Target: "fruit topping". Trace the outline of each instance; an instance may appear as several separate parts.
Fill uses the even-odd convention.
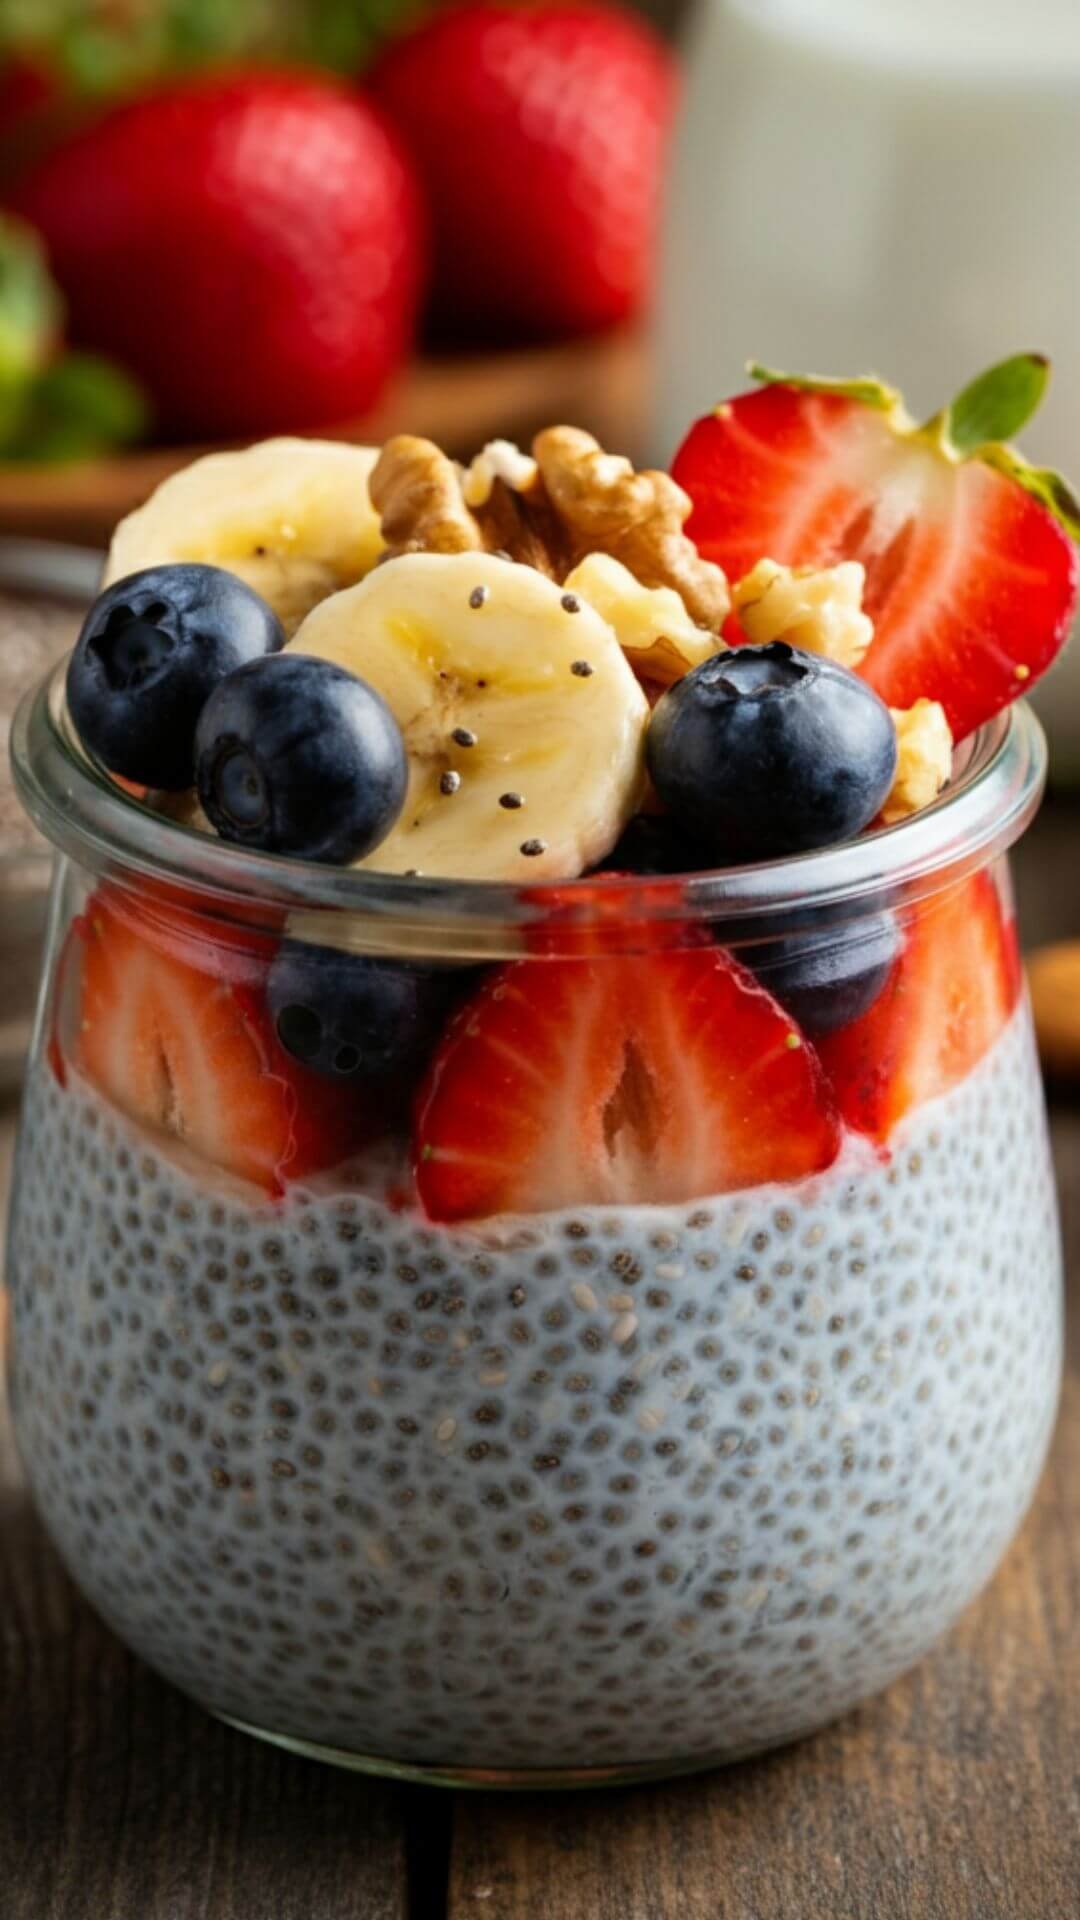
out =
[[[387,1083],[409,1081],[426,1062],[448,1003],[447,978],[432,970],[294,941],[284,941],[271,966],[267,986],[267,1001],[280,1043],[295,1058],[321,1074],[342,1080],[357,1077]]]
[[[723,863],[759,860],[823,847],[856,835],[876,817],[892,786],[896,764],[896,734],[887,707],[861,680],[822,656],[800,653],[782,641],[762,648],[744,647],[718,655],[692,671],[663,695],[653,714],[647,741],[648,767],[662,804]]]
[[[820,1039],[819,1050],[846,1124],[884,1143],[898,1122],[912,1109],[947,1092],[978,1064],[1008,1020],[1022,989],[1015,923],[1005,916],[992,874],[984,872],[919,904],[905,927],[902,950],[884,988],[866,1014]]]
[[[67,704],[83,741],[108,770],[132,781],[167,790],[189,789],[194,778],[194,736],[201,709],[214,688],[236,668],[269,655],[284,644],[284,633],[275,615],[260,597],[231,573],[210,565],[182,564],[153,567],[118,580],[99,597],[86,617],[67,670]]]
[[[367,76],[370,87],[408,144],[426,190],[433,228],[435,313],[450,327],[468,330],[471,343],[494,332],[577,334],[613,324],[631,315],[647,296],[651,280],[667,135],[676,102],[673,56],[642,20],[596,0],[566,0],[526,7],[500,0],[437,8],[392,42]]]
[[[865,567],[864,606],[875,636],[858,670],[890,706],[906,710],[923,697],[940,703],[957,741],[1031,686],[1053,661],[1068,635],[1077,594],[1077,559],[1070,536],[1080,530],[1080,510],[1059,477],[1027,466],[1003,440],[1021,426],[1041,395],[1046,366],[1031,356],[1018,356],[983,376],[925,428],[915,428],[895,393],[873,381],[835,384],[762,373],[769,384],[726,403],[694,426],[674,461],[673,474],[695,502],[688,529],[704,554],[738,581],[767,554],[786,567],[826,568],[854,559]]]
[[[585,601],[566,605],[567,596],[543,572],[483,553],[411,553],[382,563],[359,585],[320,604],[306,619],[283,659],[315,656],[361,674],[387,700],[409,751],[409,787],[401,817],[368,864],[386,872],[501,880],[572,877],[603,859],[638,806],[643,785],[643,739],[649,708],[610,627]]]
[[[732,599],[744,637],[755,646],[782,639],[802,651],[822,654],[851,669],[858,668],[873,638],[873,624],[861,607],[866,571],[858,561],[844,561],[830,568],[782,567],[770,559],[762,559],[732,589]]]
[[[754,972],[769,992],[784,1006],[806,1034],[815,1039],[861,1017],[873,1004],[883,988],[900,951],[903,937],[893,915],[884,911],[841,925],[809,928],[777,939],[753,955]]]
[[[217,926],[181,912],[181,935],[175,954],[168,951],[169,908],[160,900],[151,902],[153,929],[149,937],[140,929],[141,908],[102,890],[90,902],[72,937],[82,951],[77,1017],[74,1023],[74,1063],[112,1102],[138,1123],[176,1138],[220,1170],[279,1193],[285,1183],[339,1164],[370,1134],[370,1120],[354,1089],[332,1088],[297,1064],[277,1041],[259,989],[239,975],[248,971],[241,959],[242,938],[234,932],[223,948]],[[257,933],[251,937],[250,967],[262,966],[267,943]],[[205,936],[198,947],[191,936],[197,923]]]
[[[1080,510],[1063,483],[992,438],[1026,418],[1045,381],[1045,363],[1023,355],[987,373],[936,419],[916,429],[893,391],[872,380],[839,383],[759,372],[765,385],[697,423],[675,463],[691,492],[666,473],[638,470],[575,427],[542,430],[526,453],[507,440],[491,440],[465,470],[425,438],[397,435],[379,451],[284,440],[195,463],[117,530],[110,567],[142,554],[191,555],[144,577],[215,575],[211,554],[235,565],[234,598],[258,581],[292,630],[286,668],[261,644],[239,672],[201,637],[186,653],[158,632],[148,652],[146,606],[125,609],[132,633],[115,648],[120,689],[80,700],[81,653],[72,666],[72,713],[98,751],[116,706],[111,772],[152,788],[147,803],[247,846],[372,867],[409,877],[534,882],[571,880],[597,867],[666,873],[794,855],[835,844],[929,806],[950,778],[954,738],[1011,697],[1053,658],[1073,608],[1078,570],[1062,522],[1080,536]],[[187,735],[199,732],[198,796],[190,789],[191,739],[172,739],[154,697],[191,656],[206,661],[206,683],[187,693]],[[619,843],[636,813],[656,811],[671,827]],[[139,728],[134,698],[144,696],[154,727]],[[275,647],[282,630],[263,602]]]
[[[371,479],[371,496],[382,517],[382,531],[390,553],[489,551],[522,561],[566,585],[570,572],[590,556],[602,552],[621,562],[641,587],[673,589],[683,603],[681,629],[688,624],[718,634],[731,603],[723,572],[702,557],[683,530],[692,503],[667,473],[635,470],[627,459],[606,453],[592,436],[569,426],[555,426],[535,436],[531,461],[517,468],[505,453],[480,489],[432,442],[402,435],[386,443]]]
[[[952,772],[953,740],[944,709],[936,702],[920,698],[909,710],[892,709],[898,747],[897,768],[892,789],[882,811],[882,820],[889,825],[921,810],[932,802],[947,784]]]
[[[196,729],[196,772],[200,801],[220,836],[244,846],[342,864],[362,857],[387,836],[401,812],[408,779],[408,763],[399,728],[386,702],[373,687],[338,665],[303,654],[288,652],[249,662],[222,682],[206,703]]]
[[[180,561],[199,561],[225,567],[257,591],[272,608],[290,635],[317,600],[356,582],[376,563],[382,548],[379,520],[367,490],[378,449],[335,442],[287,437],[267,440],[240,450],[207,454],[166,478],[143,504],[118,523],[106,563],[106,584],[139,569]]]
[[[598,1204],[673,1204],[766,1182],[793,1180],[825,1169],[837,1154],[841,1134],[815,1056],[790,1019],[744,969],[717,947],[618,958],[521,961],[493,973],[452,1021],[417,1102],[415,1159],[418,1194],[429,1216],[443,1221]]]

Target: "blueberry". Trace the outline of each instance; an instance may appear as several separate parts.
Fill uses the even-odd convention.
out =
[[[857,836],[877,815],[893,783],[897,753],[895,729],[887,707],[865,682],[835,663],[776,642],[763,647],[743,647],[712,656],[668,690],[653,712],[647,743],[649,767],[659,796],[673,817],[704,843],[717,861],[738,862],[774,858],[822,847]]]
[[[98,598],[86,617],[68,667],[66,686],[68,708],[84,743],[111,772],[152,787],[176,791],[192,786],[194,778],[194,737],[199,714],[212,691],[233,669],[282,648],[286,635],[268,604],[233,574],[214,566],[184,563],[147,569],[117,581]]]
[[[606,870],[641,875],[676,875],[696,872],[713,864],[709,854],[668,818],[654,815],[637,815],[630,820],[615,847],[602,864]]]
[[[210,820],[224,838],[248,847],[345,864],[367,854],[391,831],[404,803],[408,771],[406,752],[397,723],[382,697],[362,680],[333,663],[305,654],[283,653],[252,661],[221,682],[205,705],[196,730],[196,774],[200,800]]]
[[[760,981],[810,1037],[824,1035],[854,1021],[869,1010],[882,991],[902,947],[902,934],[893,916],[885,911],[842,926],[827,926],[786,936],[762,949],[761,957],[749,956]]]
[[[339,1079],[360,1075],[385,1082],[411,1080],[426,1062],[448,1005],[449,986],[438,973],[401,963],[286,940],[272,963],[267,986],[268,1003],[279,1039],[292,1056],[319,1072]]]

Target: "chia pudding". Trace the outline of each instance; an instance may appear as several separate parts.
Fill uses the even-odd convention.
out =
[[[964,1082],[908,1117],[884,1158],[851,1137],[825,1175],[679,1207],[590,1208],[448,1228],[386,1206],[369,1166],[264,1204],[213,1179],[119,1116],[91,1088],[38,1063],[27,1096],[12,1244],[15,1419],[38,1505],[57,1545],[99,1611],[153,1666],[213,1709],[259,1728],[335,1749],[429,1767],[619,1769],[733,1757],[815,1728],[882,1686],[919,1657],[988,1579],[1030,1500],[1053,1422],[1060,1362],[1060,1269],[1054,1194],[1028,1014],[1024,1004]]]

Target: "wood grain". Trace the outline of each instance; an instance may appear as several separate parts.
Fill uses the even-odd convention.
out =
[[[508,436],[526,443],[539,428],[566,418],[593,432],[610,448],[629,453],[639,452],[644,429],[644,397],[648,391],[643,343],[634,333],[619,332],[547,347],[416,361],[387,391],[373,412],[327,431],[333,437],[377,444],[394,432],[415,432],[433,438],[457,457],[468,456],[493,437]],[[104,546],[118,518],[140,503],[167,474],[207,451],[206,447],[142,448],[110,458],[41,467],[0,465],[0,534],[23,534]]]
[[[220,1727],[129,1658],[76,1596],[29,1510],[0,1405],[0,1913],[4,1920],[441,1920],[573,1920],[1076,1920],[1080,1874],[1080,1108],[1057,1106],[1053,1123],[1073,1292],[1074,1324],[1061,1422],[1036,1506],[1000,1577],[936,1654],[890,1693],[819,1737],[750,1765],[661,1787],[575,1798],[432,1797],[344,1776],[276,1752]],[[1019,871],[1025,931],[1032,942],[1080,933],[1080,905],[1072,882],[1080,809],[1050,808],[1026,847]],[[13,1128],[11,1113],[0,1114],[0,1196]],[[443,1867],[452,1841],[447,1897]]]
[[[219,1726],[122,1652],[73,1594],[23,1501],[0,1508],[6,1557],[0,1575],[0,1613],[4,1622],[3,1762],[0,1766],[0,1880],[4,1920],[248,1920],[257,1915],[304,1920],[315,1914],[362,1920],[400,1920],[406,1911],[404,1803],[394,1790],[302,1764]]]

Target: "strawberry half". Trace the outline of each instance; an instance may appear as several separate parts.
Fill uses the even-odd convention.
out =
[[[676,1203],[767,1182],[795,1180],[828,1167],[839,1149],[840,1131],[816,1058],[788,1016],[731,956],[716,947],[621,958],[514,962],[491,975],[449,1028],[419,1099],[416,1127],[416,1181],[421,1201],[431,1219],[451,1220],[597,1204]]]
[[[1049,667],[1067,637],[1076,602],[1078,571],[1072,538],[1080,534],[1080,508],[1059,476],[1029,466],[1003,441],[1031,416],[1045,386],[1048,365],[1037,356],[1019,355],[984,374],[923,429],[914,427],[897,393],[870,379],[848,383],[798,379],[754,369],[768,384],[727,403],[695,424],[676,457],[672,471],[695,505],[687,529],[703,553],[737,581],[765,556],[785,565],[825,566],[856,558],[867,569],[864,602],[876,635],[859,670],[890,706],[906,709],[922,696],[942,703],[955,738],[961,739],[1025,690]]]
[[[988,1051],[1014,1010],[1023,985],[1015,921],[1005,915],[993,877],[985,872],[921,904],[907,928],[904,948],[882,993],[868,1012],[847,1027],[821,1038],[817,1047],[845,1123],[883,1144],[906,1113],[957,1085]]]
[[[216,931],[207,923],[200,965],[194,964],[193,915],[181,913],[175,952],[166,948],[162,902],[156,902],[150,930],[139,927],[136,907],[113,892],[100,890],[68,938],[82,950],[72,1059],[81,1072],[121,1110],[140,1124],[178,1138],[213,1166],[276,1194],[290,1181],[344,1161],[370,1131],[355,1093],[347,1085],[330,1082],[304,1069],[285,1052],[273,1031],[255,977],[266,950],[261,935],[243,959],[236,934],[227,949],[218,945]]]

